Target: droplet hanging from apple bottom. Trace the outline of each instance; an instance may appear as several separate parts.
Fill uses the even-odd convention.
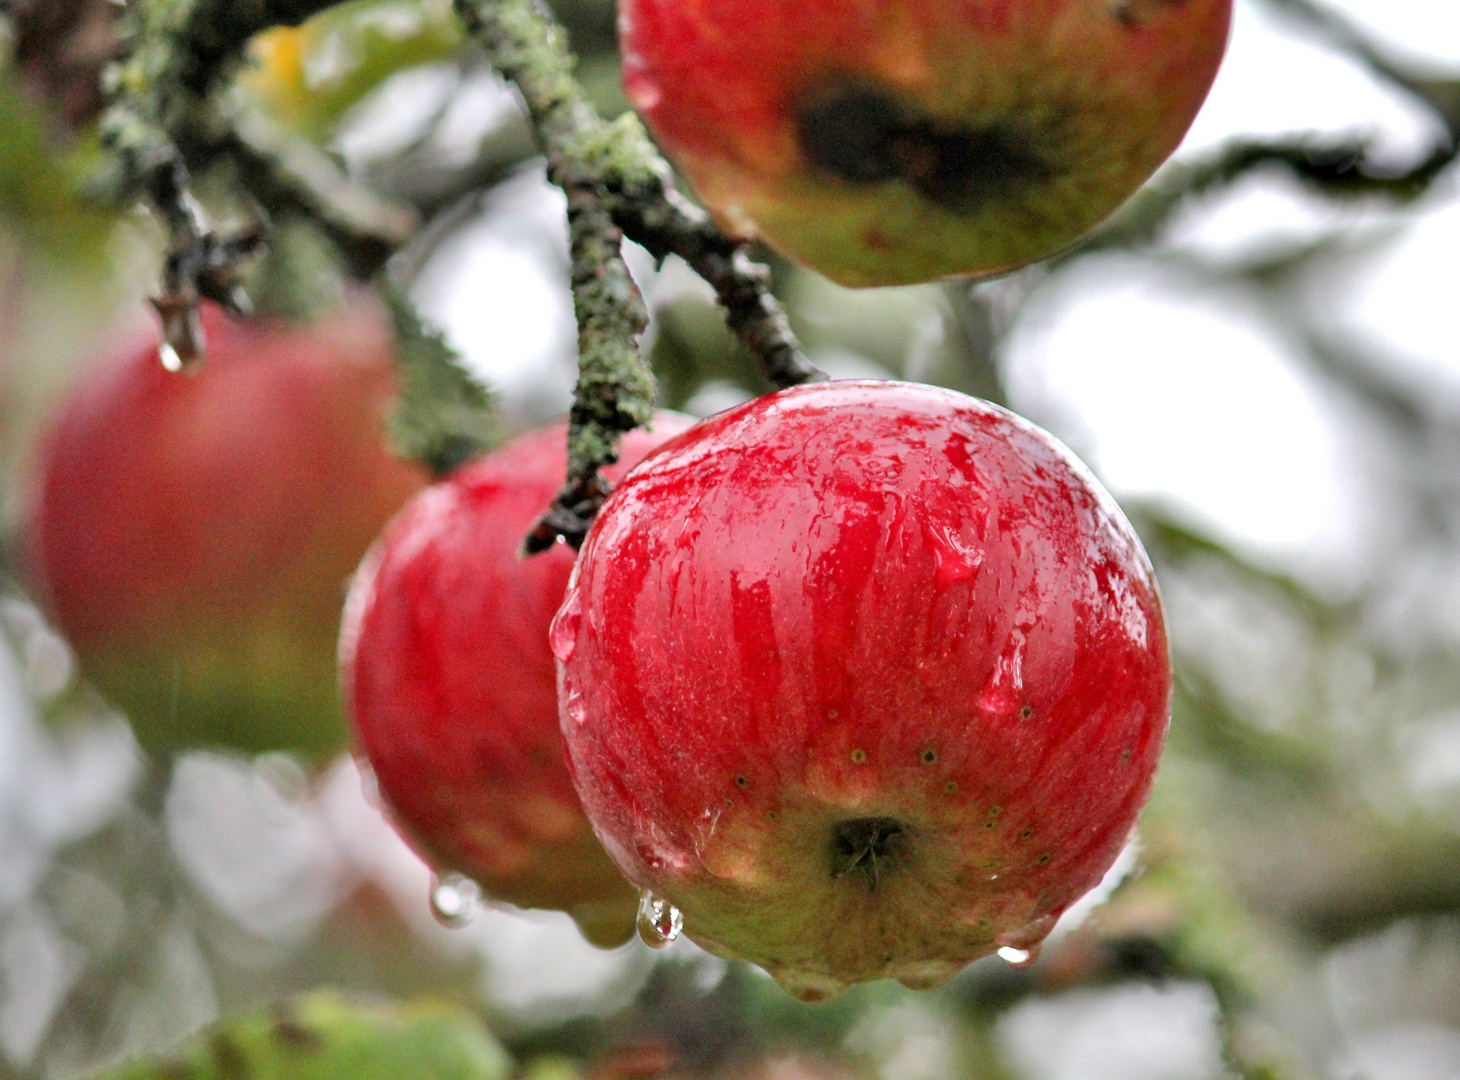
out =
[[[1052,930],[1059,919],[1056,915],[1047,913],[1034,918],[1019,929],[996,936],[997,955],[1012,966],[1020,968],[1029,966],[1036,962],[1039,956],[1042,943]]]
[[[666,948],[680,935],[683,924],[682,914],[674,905],[646,890],[641,894],[637,920],[637,929],[640,937],[648,947],[656,949]]]
[[[1041,948],[1039,944],[1034,944],[1026,949],[1021,949],[1010,946],[1003,946],[997,949],[996,955],[1011,966],[1017,968],[1023,968],[1031,966],[1037,961]]]
[[[481,896],[480,889],[476,882],[458,873],[451,873],[433,880],[430,895],[430,908],[437,922],[449,929],[459,929],[469,924],[481,908]]]

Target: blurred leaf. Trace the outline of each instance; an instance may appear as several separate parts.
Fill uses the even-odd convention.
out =
[[[176,1059],[133,1063],[101,1075],[97,1080],[407,1080],[507,1080],[512,1066],[504,1050],[473,1016],[460,1009],[432,1003],[414,1003],[397,1006],[367,1006],[348,1002],[330,990],[221,1023],[188,1044]]]
[[[487,389],[466,371],[456,353],[439,332],[423,323],[408,297],[389,285],[382,290],[391,311],[395,331],[401,390],[398,404],[389,422],[390,435],[398,453],[425,465],[435,476],[443,476],[458,466],[500,443],[502,434]]]
[[[463,32],[448,0],[355,0],[330,8],[296,28],[275,28],[258,36],[250,45],[251,66],[239,78],[241,88],[256,95],[275,119],[317,143],[327,140],[344,114],[398,70],[452,58],[463,43]]]
[[[0,79],[0,225],[59,264],[69,266],[98,264],[103,257],[113,218],[81,202],[76,193],[74,159],[60,156],[48,145],[44,117],[38,109],[5,81]]]

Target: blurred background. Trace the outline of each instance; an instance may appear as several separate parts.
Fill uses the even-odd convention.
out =
[[[634,1076],[636,1052],[655,1047],[687,1075],[749,1075],[761,1060],[795,1057],[819,1075],[906,1080],[1197,1080],[1230,1075],[1371,1080],[1460,1078],[1460,195],[1452,162],[1460,126],[1460,5],[1432,0],[1238,0],[1230,50],[1211,96],[1173,162],[1087,246],[999,281],[851,292],[771,257],[777,289],[813,361],[834,377],[907,377],[999,400],[1055,432],[1092,465],[1138,526],[1159,569],[1179,672],[1171,737],[1140,839],[1028,969],[987,958],[935,993],[872,983],[821,1007],[794,1003],[755,969],[710,958],[682,939],[666,950],[591,948],[564,915],[485,908],[457,927],[432,916],[432,876],[383,822],[349,756],[315,766],[279,752],[250,757],[180,744],[143,753],[124,714],[81,680],[71,651],[9,570],[0,599],[0,1078],[78,1077],[135,1054],[163,1052],[204,1025],[279,996],[326,984],[389,998],[444,997],[481,1016],[523,1066],[550,1060],[567,1075]],[[509,431],[562,414],[571,398],[575,348],[562,195],[547,185],[516,98],[471,50],[440,0],[354,0],[297,29],[265,34],[230,94],[242,123],[423,224],[395,255],[390,270],[493,394]],[[93,76],[114,43],[110,2],[62,4],[67,17],[41,26],[37,0],[0,15],[0,476],[8,528],[22,519],[38,432],[156,282],[162,233],[145,215],[100,211],[76,192],[95,157]],[[630,244],[627,257],[653,312],[645,341],[667,406],[704,416],[769,389],[724,327],[708,286],[674,258],[660,267]],[[355,257],[305,218],[275,217],[275,242],[251,286],[265,309],[305,310],[337,292]],[[557,0],[589,88],[605,115],[622,112],[610,0]],[[243,215],[221,177],[199,178],[220,220]]]

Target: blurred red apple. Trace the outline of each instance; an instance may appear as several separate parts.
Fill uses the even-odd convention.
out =
[[[528,559],[517,553],[522,539],[562,485],[566,469],[566,423],[528,434],[464,467],[416,497],[388,527],[355,578],[341,636],[342,691],[358,738],[397,826],[424,858],[440,870],[460,872],[477,881],[490,896],[523,907],[567,910],[596,944],[620,944],[633,932],[637,897],[595,840],[568,775],[558,721],[554,662],[547,629],[567,586],[576,553],[563,544]],[[675,413],[658,413],[652,432],[636,430],[623,437],[619,463],[605,472],[615,480],[654,447],[693,422]]]
[[[317,759],[345,746],[348,737],[337,702],[335,643],[348,577],[388,518],[428,480],[423,470],[390,454],[383,427],[395,390],[391,328],[383,310],[363,296],[314,325],[234,320],[212,305],[202,311],[210,356],[197,372],[169,373],[159,360],[157,330],[120,341],[77,385],[42,442],[25,534],[27,574],[39,596],[77,651],[83,670],[127,712],[143,747],[158,753],[203,745],[253,751],[292,750]]]
[[[1207,93],[1225,48],[1232,0],[801,0],[747,0],[719,4],[688,0],[624,0],[619,9],[626,92],[663,147],[725,226],[742,234],[758,233],[781,252],[848,286],[886,285],[1006,271],[1049,255],[1098,224],[1138,188],[1177,146]]]
[[[998,947],[1033,951],[1065,908],[1099,881],[1126,841],[1147,795],[1168,720],[1170,677],[1164,624],[1152,571],[1134,532],[1092,476],[1050,435],[996,406],[941,389],[902,383],[830,382],[783,391],[706,420],[647,459],[610,497],[589,534],[551,636],[560,667],[560,717],[577,788],[602,842],[628,878],[652,897],[647,913],[667,937],[682,911],[684,933],[716,954],[753,960],[801,999],[826,998],[853,982],[886,977],[927,988]]]

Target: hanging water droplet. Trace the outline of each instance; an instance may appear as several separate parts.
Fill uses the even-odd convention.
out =
[[[163,367],[170,372],[180,372],[184,365],[181,356],[173,345],[165,341],[159,347],[159,356]]]
[[[481,907],[481,895],[479,887],[473,880],[458,873],[452,873],[433,881],[430,897],[430,906],[433,915],[440,924],[449,929],[458,929],[470,923]]]
[[[681,912],[667,901],[646,890],[641,895],[636,926],[640,937],[650,948],[659,949],[665,948],[677,938],[682,930],[683,920]]]
[[[1038,959],[1040,947],[1037,943],[1026,949],[1021,949],[1010,946],[1000,947],[997,951],[997,955],[1008,964],[1016,968],[1024,968],[1030,966]]]
[[[574,652],[581,620],[581,600],[578,592],[575,588],[569,594],[564,604],[553,619],[550,629],[549,640],[551,650],[555,658],[562,663],[568,663]]]
[[[581,691],[575,688],[569,688],[564,698],[564,707],[567,714],[577,725],[585,724],[587,717],[587,711]]]
[[[1027,967],[1038,959],[1042,943],[1058,921],[1058,915],[1051,913],[1046,913],[1035,917],[1016,930],[996,936],[997,954],[1008,963],[1016,967]]]

